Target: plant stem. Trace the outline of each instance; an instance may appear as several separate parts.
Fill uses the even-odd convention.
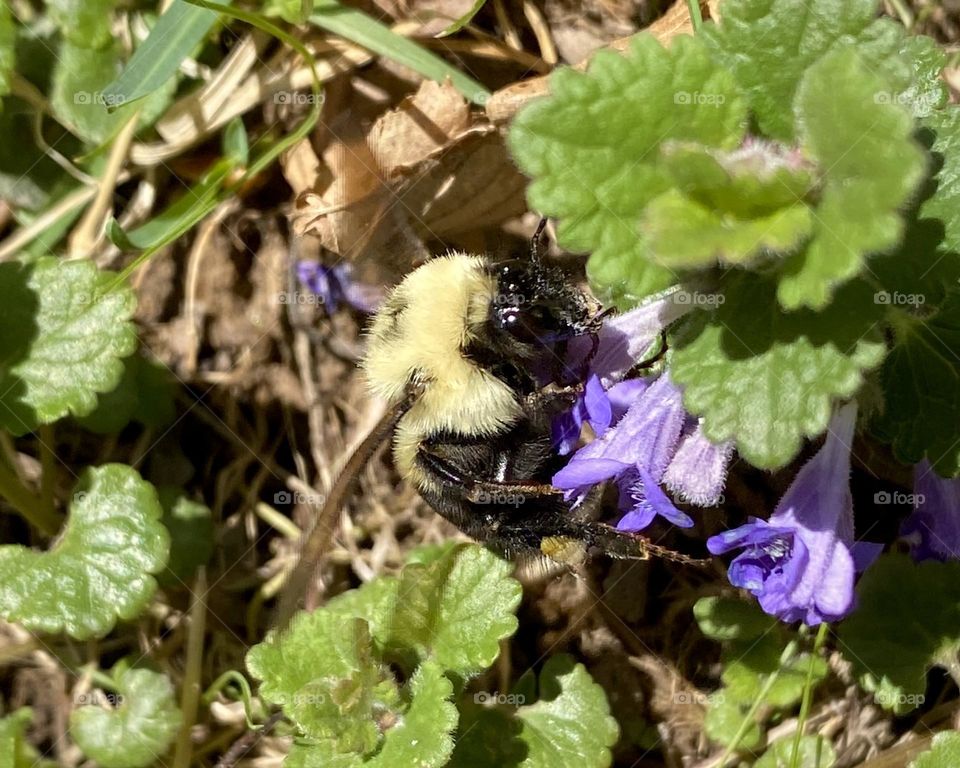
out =
[[[797,653],[798,644],[797,640],[791,640],[781,654],[779,667],[769,675],[765,681],[763,686],[745,716],[733,739],[724,752],[718,764],[722,768],[727,762],[737,748],[750,726],[758,710],[764,702],[773,686],[779,677],[780,671]]]
[[[809,713],[812,697],[813,678],[814,668],[820,650],[825,642],[830,626],[826,623],[821,623],[814,642],[802,697],[798,723],[793,743],[791,757],[790,768],[798,768],[800,755],[800,745]]]
[[[207,581],[204,567],[200,567],[193,585],[194,598],[190,611],[190,619],[185,666],[185,673],[182,685],[180,708],[183,718],[176,742],[172,766],[176,768],[188,768],[191,762],[192,754],[191,730],[196,721],[200,691],[207,608],[205,600],[207,591]]]
[[[0,460],[0,493],[22,517],[46,536],[54,536],[60,528],[61,523],[58,516],[46,510],[41,499],[32,494],[23,486],[15,472],[4,462]]]
[[[699,32],[703,23],[699,0],[687,0],[688,8],[694,32],[695,33]]]
[[[55,501],[55,496],[57,469],[57,458],[53,449],[55,438],[54,426],[49,425],[41,425],[38,431],[39,437],[38,447],[41,465],[41,478],[40,497],[44,510],[52,516],[56,516]]]

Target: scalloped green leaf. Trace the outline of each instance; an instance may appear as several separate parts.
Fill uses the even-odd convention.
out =
[[[415,562],[405,566],[400,575],[395,608],[390,623],[389,644],[416,650],[421,659],[433,659],[445,670],[469,677],[491,665],[499,653],[499,641],[513,634],[518,626],[515,612],[522,596],[522,587],[510,576],[513,566],[482,547],[464,544],[425,566]]]
[[[26,727],[32,720],[32,712],[30,708],[23,707],[0,719],[0,766],[7,768],[55,768],[55,762],[39,758],[35,749],[27,741],[24,734]]]
[[[48,552],[40,552],[18,545],[0,546],[0,615],[37,632],[65,632],[78,640],[104,635],[113,628],[118,618],[128,620],[136,617],[154,594],[157,584],[153,576],[166,565],[170,539],[160,520],[162,511],[155,489],[130,467],[118,463],[85,470],[76,487],[65,529]]]
[[[98,396],[97,408],[77,420],[87,430],[100,434],[113,434],[119,432],[132,420],[154,428],[164,427],[174,420],[175,412],[172,379],[168,369],[139,355],[132,355],[124,360],[124,370],[120,381],[115,388]]]
[[[677,333],[670,356],[671,377],[684,389],[684,404],[690,412],[705,417],[705,433],[714,442],[734,440],[742,457],[759,468],[774,469],[786,465],[798,452],[804,439],[814,437],[826,430],[833,403],[853,396],[862,384],[864,372],[882,362],[886,349],[878,326],[882,307],[875,302],[873,290],[857,280],[840,287],[834,302],[820,314],[806,310],[784,314],[776,300],[773,279],[743,273],[730,275],[722,285],[723,302],[714,311],[695,313]]]
[[[817,736],[807,735],[800,738],[797,763],[793,762],[794,741],[793,737],[784,738],[771,744],[755,764],[753,768],[832,768],[836,761],[836,754],[830,742]]]
[[[779,633],[771,632],[756,639],[734,642],[725,647],[723,655],[723,671],[721,677],[724,684],[721,694],[743,704],[752,704],[761,695],[770,676],[776,674],[776,678],[767,691],[764,701],[769,707],[788,708],[800,702],[806,683],[811,661],[809,654],[801,653],[785,663],[781,660],[787,640]],[[828,669],[826,661],[817,656],[813,661],[813,686],[817,685],[826,676]]]
[[[960,764],[960,732],[954,731],[940,732],[934,736],[931,749],[923,753],[910,763],[908,768],[954,768]]]
[[[935,134],[930,150],[940,163],[936,176],[936,186],[932,195],[922,203],[919,214],[921,218],[939,221],[943,227],[943,237],[942,250],[946,252],[945,258],[958,261],[960,251],[960,108],[951,106],[923,121],[922,125]]]
[[[954,291],[948,295],[938,310],[925,320],[902,315],[895,319],[895,343],[880,372],[885,401],[883,411],[874,421],[872,427],[881,438],[891,442],[896,457],[907,464],[917,463],[926,455],[939,474],[948,477],[960,475],[960,364],[960,292]]]
[[[852,665],[864,688],[873,693],[878,704],[898,714],[905,714],[924,703],[927,672],[934,666],[952,667],[960,650],[960,563],[930,561],[915,563],[904,555],[885,555],[867,570],[857,586],[858,610],[839,626],[840,650]]]
[[[70,735],[84,753],[103,768],[142,768],[156,763],[167,752],[181,724],[182,715],[175,701],[174,687],[166,675],[145,669],[126,669],[115,676],[117,707],[107,709],[94,705],[81,706],[70,713]]]
[[[670,271],[649,263],[647,246],[642,242],[639,213],[650,201],[669,189],[671,183],[659,160],[659,145],[670,140],[697,143],[708,147],[731,149],[739,145],[746,131],[746,107],[730,73],[715,64],[701,40],[680,35],[665,50],[649,33],[636,35],[625,55],[603,50],[594,57],[586,73],[563,67],[551,75],[550,95],[523,108],[511,125],[507,141],[520,168],[533,178],[527,194],[531,208],[558,219],[558,241],[570,251],[590,252],[589,278],[605,292],[636,300],[677,281]]]
[[[457,709],[449,700],[453,692],[453,686],[436,664],[427,661],[416,670],[409,684],[409,703],[395,719],[383,718],[384,732],[380,752],[366,759],[358,755],[338,754],[330,749],[330,742],[322,742],[309,745],[294,745],[284,763],[285,768],[349,768],[364,766],[371,768],[393,768],[397,766],[416,766],[420,768],[439,768],[446,765],[453,750],[452,732],[456,727],[458,719]]]
[[[123,371],[122,358],[132,353],[136,346],[136,334],[131,319],[136,301],[131,290],[123,286],[105,294],[101,289],[108,273],[100,273],[91,262],[44,258],[28,265],[13,261],[0,264],[0,327],[18,332],[0,334],[0,426],[18,435],[32,430],[39,424],[50,423],[69,414],[86,415],[96,407],[98,394],[113,389],[120,381]]]
[[[619,727],[611,715],[604,690],[593,681],[587,669],[564,654],[549,658],[537,679],[538,700],[529,704],[519,698],[520,707],[488,707],[466,704],[450,768],[470,768],[483,765],[524,768],[604,768],[612,763],[611,747],[617,742]]]
[[[763,742],[763,733],[755,717],[750,720],[743,734],[738,734],[749,712],[751,702],[741,702],[720,693],[712,696],[704,720],[704,731],[710,740],[730,747],[736,741],[738,748],[756,750]]]
[[[705,25],[701,33],[720,64],[731,71],[747,98],[763,133],[772,138],[789,141],[794,138],[796,128],[790,108],[805,73],[821,59],[837,48],[853,44],[872,70],[879,72],[893,84],[897,94],[908,88],[914,80],[913,63],[900,54],[905,45],[904,29],[889,19],[877,19],[877,0],[724,0],[720,22],[716,25]]]
[[[890,92],[885,80],[873,71],[853,47],[845,47],[824,56],[805,73],[798,90],[795,105],[801,144],[819,166],[822,186],[815,215],[814,234],[808,247],[788,260],[778,288],[779,301],[788,311],[803,307],[821,309],[829,303],[836,286],[863,272],[868,255],[893,249],[903,236],[904,222],[901,212],[922,178],[926,163],[924,151],[913,138],[916,123],[905,108],[880,97]]]

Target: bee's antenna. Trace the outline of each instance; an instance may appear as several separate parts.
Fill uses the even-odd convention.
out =
[[[531,260],[535,263],[540,263],[542,259],[542,236],[548,222],[548,218],[542,217],[531,239],[530,248],[531,246]]]

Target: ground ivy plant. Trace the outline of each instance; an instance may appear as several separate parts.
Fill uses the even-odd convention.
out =
[[[556,219],[559,244],[573,251],[589,252],[588,271],[596,291],[625,309],[672,285],[683,288],[674,298],[692,310],[670,328],[670,370],[690,413],[702,417],[705,434],[715,442],[733,441],[740,456],[765,470],[784,466],[796,456],[805,440],[823,434],[834,402],[870,393],[871,429],[907,464],[927,458],[944,477],[960,474],[960,401],[947,395],[960,383],[960,362],[950,351],[960,328],[957,190],[957,111],[946,105],[946,88],[938,76],[945,57],[929,38],[911,37],[891,19],[878,19],[876,1],[724,0],[718,23],[706,23],[697,36],[678,36],[665,47],[648,34],[639,34],[624,53],[600,51],[585,71],[562,69],[550,76],[550,95],[524,108],[510,128],[509,143],[516,161],[531,178],[530,207]]]
[[[456,544],[417,551],[397,576],[380,578],[336,597],[314,612],[297,614],[286,631],[271,634],[247,653],[247,668],[260,681],[260,696],[267,704],[279,706],[293,724],[294,741],[285,766],[472,766],[476,765],[571,766],[608,766],[619,729],[610,714],[605,695],[583,666],[562,655],[549,658],[538,674],[521,678],[512,691],[477,691],[469,682],[496,661],[501,643],[517,630],[516,610],[521,599],[521,585],[510,576],[511,566],[480,546]]]

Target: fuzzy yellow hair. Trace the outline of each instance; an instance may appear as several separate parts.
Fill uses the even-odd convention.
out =
[[[487,319],[498,285],[483,256],[453,253],[431,260],[407,276],[392,292],[373,320],[369,331],[367,354],[363,365],[371,390],[394,404],[402,401],[411,382],[423,385],[423,392],[397,426],[394,447],[396,464],[402,475],[412,474],[417,447],[425,436],[442,432],[472,436],[493,435],[517,420],[522,412],[515,393],[504,383],[465,357],[463,351]]]

